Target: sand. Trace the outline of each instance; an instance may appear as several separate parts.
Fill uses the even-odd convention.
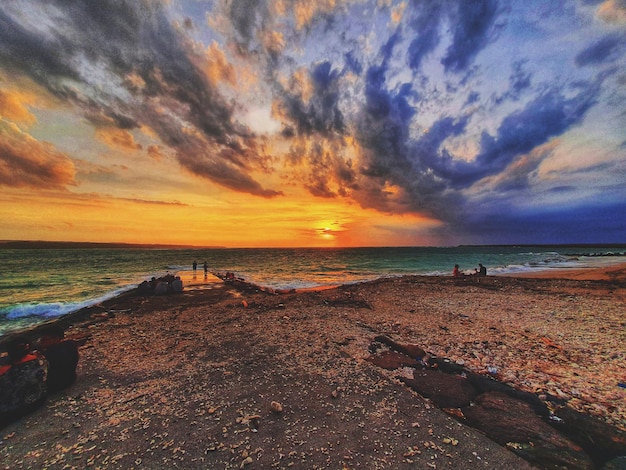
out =
[[[81,342],[77,383],[49,398],[43,407],[0,430],[0,467],[15,468],[528,468],[528,462],[457,420],[408,388],[399,378],[411,371],[380,369],[366,360],[373,337],[383,334],[399,342],[419,345],[432,356],[446,357],[477,373],[494,372],[499,379],[522,390],[566,400],[570,406],[622,429],[626,420],[626,390],[618,385],[626,381],[626,318],[626,265],[579,272],[550,272],[529,278],[489,277],[482,280],[408,276],[319,291],[274,295],[254,289],[215,282],[168,297],[122,296],[74,317],[67,335]]]

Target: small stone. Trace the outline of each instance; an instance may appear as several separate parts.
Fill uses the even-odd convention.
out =
[[[283,411],[283,407],[282,406],[279,402],[275,401],[272,401],[270,405],[271,410],[276,413],[280,413]]]

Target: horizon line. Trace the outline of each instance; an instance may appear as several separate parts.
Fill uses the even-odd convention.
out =
[[[595,243],[521,243],[469,244],[447,245],[400,245],[378,246],[347,246],[343,247],[337,246],[291,246],[277,247],[273,246],[259,247],[233,247],[218,245],[201,245],[179,244],[112,242],[57,241],[42,240],[0,240],[0,248],[26,249],[31,248],[46,249],[61,248],[120,248],[177,249],[348,249],[353,248],[357,249],[372,248],[465,248],[488,247],[603,247],[626,247],[626,243],[609,243],[605,242]]]

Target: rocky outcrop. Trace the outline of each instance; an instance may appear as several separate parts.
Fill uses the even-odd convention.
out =
[[[499,444],[507,447],[530,462],[544,468],[595,469],[594,463],[581,447],[563,436],[556,430],[535,414],[529,404],[499,392],[487,392],[478,396],[472,405],[462,408],[463,415],[466,423],[482,431],[493,440]]]
[[[626,433],[598,419],[571,409],[563,403],[545,403],[537,395],[520,390],[489,375],[477,374],[456,363],[444,358],[430,357],[419,345],[403,344],[383,335],[375,337],[369,348],[371,354],[366,361],[389,370],[413,367],[413,378],[407,378],[406,374],[396,377],[402,382],[438,407],[444,409],[463,423],[478,429],[493,440],[540,468],[549,469],[581,469],[620,468],[626,455]]]

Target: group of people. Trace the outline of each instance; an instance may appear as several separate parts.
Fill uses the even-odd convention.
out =
[[[0,427],[32,411],[43,404],[49,394],[63,389],[71,385],[76,379],[76,369],[79,359],[78,347],[75,341],[64,338],[64,330],[59,326],[52,326],[40,337],[33,348],[27,338],[18,338],[9,342],[0,354]]]
[[[469,274],[465,274],[465,273],[459,270],[459,265],[455,264],[453,271],[453,277],[472,276],[484,277],[488,274],[487,273],[486,267],[481,264],[483,263],[479,263],[479,267],[474,269],[474,273]]]
[[[205,277],[208,273],[208,265],[207,261],[204,261],[203,266]],[[194,260],[192,265],[194,273],[196,272],[198,264],[197,261]]]
[[[209,266],[206,260],[202,266],[204,269],[204,274],[208,273],[209,271]],[[193,263],[193,267],[194,273],[198,268],[198,263],[195,259]]]

